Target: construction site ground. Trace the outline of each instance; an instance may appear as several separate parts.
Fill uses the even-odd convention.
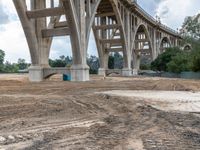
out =
[[[109,77],[105,78],[97,76],[91,76],[91,81],[85,82],[62,82],[62,76],[57,75],[46,81],[39,83],[29,83],[27,74],[21,75],[14,74],[9,75],[5,74],[0,76],[0,150],[22,150],[83,150],[200,150],[200,81],[196,80],[169,79],[165,78],[133,77]]]

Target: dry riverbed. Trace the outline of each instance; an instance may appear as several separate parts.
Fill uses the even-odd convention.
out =
[[[86,83],[78,82],[64,82],[60,81],[60,76],[55,76],[50,80],[39,83],[29,83],[26,75],[0,75],[0,150],[7,149],[18,149],[33,150],[37,149],[90,150],[183,150],[200,150],[200,128],[199,103],[200,81],[175,79],[147,78],[132,78],[112,77],[104,79],[101,77],[93,76],[91,81]]]

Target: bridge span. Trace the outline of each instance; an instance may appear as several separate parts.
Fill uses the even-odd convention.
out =
[[[119,52],[123,53],[124,62],[124,66],[121,73],[124,76],[130,76],[136,73],[139,69],[141,57],[152,61],[168,47],[176,46],[180,46],[181,36],[175,31],[167,27],[156,20],[143,10],[135,1],[129,0],[13,0],[24,30],[30,51],[32,64],[29,70],[30,77],[30,81],[41,81],[48,76],[48,73],[61,73],[66,71],[56,69],[51,70],[49,66],[49,55],[53,37],[58,36],[69,36],[71,41],[73,60],[73,64],[70,70],[65,72],[70,72],[73,81],[89,81],[89,68],[86,60],[87,56],[87,52],[91,29],[93,30],[100,61],[99,75],[105,75],[108,69],[108,63],[109,53],[114,52]]]

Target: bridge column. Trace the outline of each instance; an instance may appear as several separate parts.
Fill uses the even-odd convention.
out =
[[[125,13],[125,21],[124,19],[125,23],[124,21],[125,33],[126,33],[125,38],[125,46],[126,44],[125,53],[124,51],[125,55],[124,67],[122,71],[122,76],[132,76],[131,61],[131,33],[130,18],[130,14],[129,10],[126,10]]]
[[[51,38],[44,38],[43,39],[41,30],[47,27],[46,20],[46,18],[42,18],[34,19],[29,18],[26,13],[27,11],[27,6],[25,1],[23,0],[13,0],[13,2],[15,6],[20,19],[28,44],[31,56],[31,61],[32,63],[30,68],[29,69],[29,77],[30,81],[33,81],[38,82],[43,80],[43,68],[48,67],[49,67],[48,59],[49,57],[49,51],[51,43]],[[31,0],[31,10],[38,9],[42,9],[46,7],[45,0],[38,1],[36,0]]]
[[[152,50],[152,54],[153,56],[152,57],[154,61],[157,57],[158,55],[158,48],[157,44],[158,46],[156,36],[157,32],[156,29],[153,29],[153,38],[152,42],[153,40],[152,45],[153,43]]]
[[[65,9],[65,13],[70,31],[71,32],[70,36],[72,48],[73,58],[73,63],[71,69],[71,80],[74,81],[88,81],[89,79],[89,68],[86,61],[87,56],[87,52],[86,48],[87,46],[86,29],[85,7],[85,1],[81,0],[62,0],[64,9]]]
[[[107,38],[107,34],[106,29],[102,29],[104,30],[101,30],[101,34],[96,34],[95,32],[95,38],[98,38],[96,39],[97,45],[97,47],[99,55],[100,65],[100,67],[98,71],[98,75],[105,76],[106,76],[106,70],[108,70],[108,64],[109,56],[109,52],[105,50],[105,45],[101,43],[99,43],[99,41],[97,39],[105,39]],[[106,23],[106,17],[101,17],[100,21],[102,25],[105,25]],[[94,31],[97,32],[99,31]]]
[[[100,67],[98,71],[98,75],[105,76],[106,76],[106,71],[108,68],[108,64],[109,54],[108,53],[104,53],[103,56],[104,57],[99,57],[100,61]]]
[[[136,75],[138,75],[138,71],[140,70],[140,59],[141,59],[139,54],[138,54],[134,52],[133,53],[133,73],[134,77]]]

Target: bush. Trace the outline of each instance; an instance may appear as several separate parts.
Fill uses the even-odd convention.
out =
[[[173,48],[169,48],[163,53],[157,57],[158,58],[154,60],[151,64],[151,69],[155,71],[167,71],[167,65],[172,59],[174,57],[179,53],[181,53],[181,50],[179,48],[175,47]]]
[[[186,43],[190,43],[192,46],[192,50],[189,52],[184,52],[178,48],[170,48],[165,51],[167,52],[165,52],[160,55],[159,55],[157,59],[151,63],[151,69],[158,71],[166,71],[175,73],[179,73],[185,71],[192,71],[196,72],[200,71],[200,40],[198,40],[187,37],[183,42],[186,44]]]
[[[141,70],[150,70],[151,68],[152,67],[148,64],[141,64],[140,67]]]
[[[200,71],[200,49],[198,50],[193,52],[192,55],[192,60],[191,58],[192,64],[192,71],[196,72]]]
[[[176,56],[175,55],[172,59],[167,65],[167,71],[175,73],[180,73],[184,71],[190,71],[191,69],[191,64],[192,66],[190,59],[191,61],[190,57],[191,58],[190,54],[185,52],[180,52],[182,53],[178,53]]]

